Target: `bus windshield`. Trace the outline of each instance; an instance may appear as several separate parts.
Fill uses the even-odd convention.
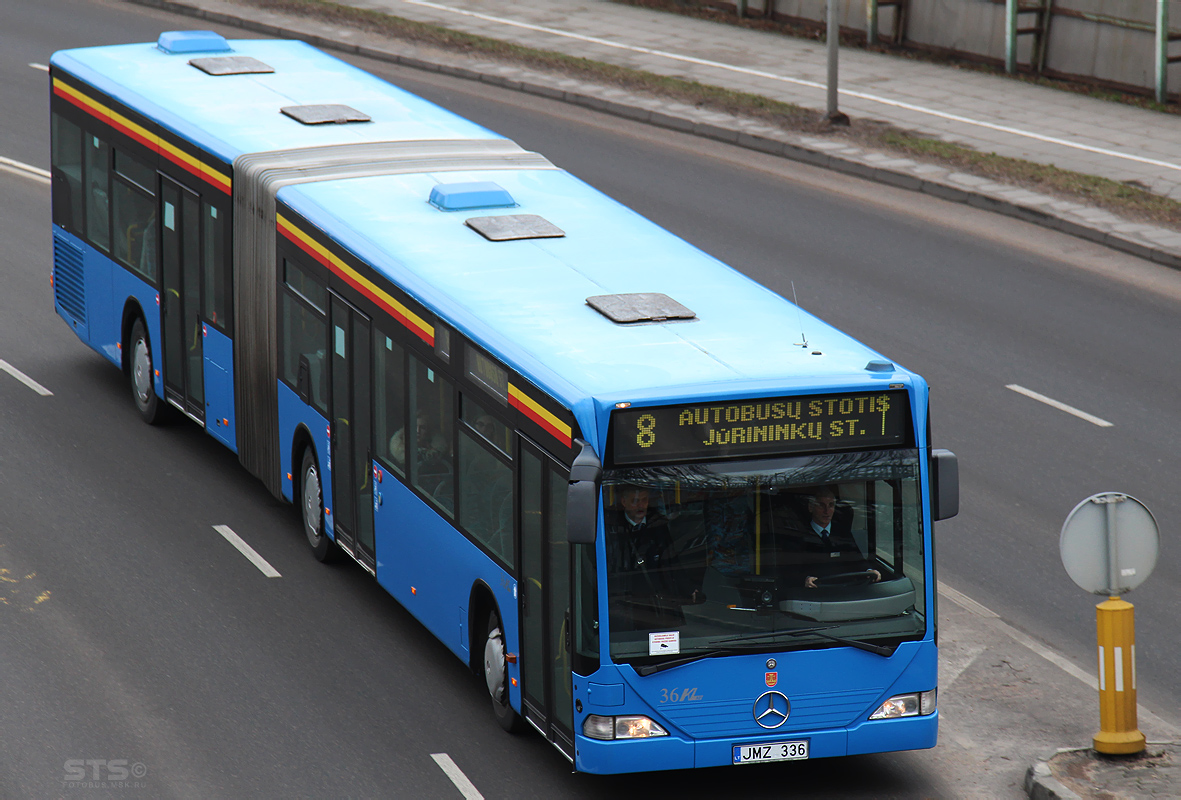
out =
[[[917,449],[817,455],[785,459],[614,469],[603,474],[610,645],[612,660],[641,665],[737,649],[775,651],[840,646],[840,639],[870,642],[880,650],[923,637],[926,622],[924,561]]]

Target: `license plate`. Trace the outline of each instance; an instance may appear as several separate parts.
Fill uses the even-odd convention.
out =
[[[803,740],[790,741],[733,746],[733,764],[737,765],[809,759],[809,740]]]

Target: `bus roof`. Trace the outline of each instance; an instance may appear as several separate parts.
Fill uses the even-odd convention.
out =
[[[54,54],[50,62],[162,124],[166,128],[230,162],[242,154],[294,148],[368,142],[453,139],[501,139],[505,138],[302,42],[279,40],[228,40],[229,51],[165,52],[155,42],[63,50]],[[317,104],[346,105],[373,118],[365,125],[303,125],[279,112],[281,108]],[[274,69],[272,73],[210,75],[188,63],[195,58],[250,57]]]
[[[862,386],[876,378],[910,379],[905,370],[865,371],[878,354],[558,168],[535,168],[407,174],[308,183],[282,188],[279,198],[474,339],[573,408],[587,399],[640,401],[662,397],[778,394],[818,386]],[[56,53],[51,62],[229,162],[243,153],[372,141],[495,140],[503,137],[300,42],[267,40],[231,40],[228,52],[166,52],[153,43],[77,49]],[[633,324],[614,323],[586,304],[587,297],[640,292],[663,292],[695,313],[694,320]],[[437,184],[492,181],[510,193],[516,207],[467,211],[442,211],[427,201]],[[470,217],[536,214],[564,231],[565,237],[491,242],[464,224]],[[303,125],[278,112],[282,106],[343,103],[373,119],[365,124]],[[211,76],[189,64],[191,57],[249,56],[275,69],[273,73]]]
[[[586,396],[636,400],[694,386],[697,394],[731,393],[747,382],[751,391],[840,384],[844,379],[864,386],[871,377],[864,369],[878,354],[660,227],[560,169],[536,169],[381,176],[295,185],[280,190],[279,198],[324,229],[326,233],[459,326],[463,332],[505,358],[571,403]],[[587,304],[587,297],[634,293],[664,293],[696,314],[694,319],[620,325]],[[432,189],[440,183],[491,181],[509,192],[517,207],[444,212],[427,202]],[[470,217],[537,214],[566,234],[562,237],[491,242],[465,224]],[[801,326],[809,344],[802,347]]]

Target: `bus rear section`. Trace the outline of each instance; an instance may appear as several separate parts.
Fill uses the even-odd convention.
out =
[[[602,477],[601,565],[605,613],[600,614],[603,664],[592,676],[574,675],[576,709],[587,709],[577,734],[577,769],[604,772],[757,764],[935,746],[938,726],[934,591],[930,539],[930,460],[912,423],[911,392],[899,389],[614,410]],[[926,388],[917,377],[906,386],[924,396]]]

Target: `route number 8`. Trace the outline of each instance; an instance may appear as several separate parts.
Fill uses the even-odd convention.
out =
[[[643,448],[647,448],[653,445],[656,440],[655,428],[656,422],[654,415],[650,414],[642,414],[637,421],[637,430],[636,443]]]

